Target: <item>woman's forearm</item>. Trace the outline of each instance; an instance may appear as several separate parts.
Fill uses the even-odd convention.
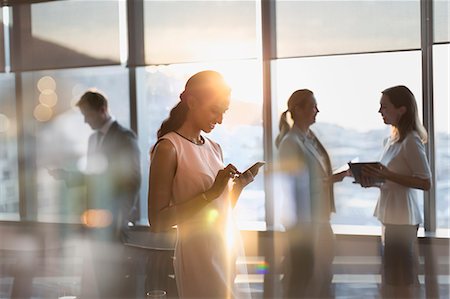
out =
[[[385,179],[389,180],[396,183],[406,187],[424,190],[425,191],[429,190],[431,186],[431,182],[430,178],[426,179],[412,176],[399,174],[391,171],[389,171],[384,175]]]
[[[210,193],[206,192],[201,193],[190,199],[178,204],[165,207],[155,212],[151,212],[149,208],[149,215],[152,215],[154,221],[151,221],[152,230],[157,232],[167,230],[176,225],[185,221],[190,218],[196,213],[203,208],[212,201],[216,199],[214,194]]]
[[[243,190],[243,187],[237,184],[235,184],[232,189],[230,195],[230,200],[232,208],[234,208],[238,201],[239,197]]]

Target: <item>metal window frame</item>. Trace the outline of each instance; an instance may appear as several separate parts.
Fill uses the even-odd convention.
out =
[[[422,66],[422,87],[423,109],[423,119],[424,125],[428,132],[428,141],[426,145],[426,150],[432,174],[432,186],[430,190],[424,194],[424,225],[425,231],[436,232],[436,180],[435,157],[435,140],[434,117],[433,79],[433,27],[434,23],[433,14],[433,1],[427,0],[421,0],[420,16],[421,20],[421,44]]]

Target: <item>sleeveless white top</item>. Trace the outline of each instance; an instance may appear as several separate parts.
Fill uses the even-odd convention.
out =
[[[237,255],[243,254],[242,245],[239,234],[234,221],[228,196],[231,183],[221,196],[213,200],[189,219],[177,225],[178,236],[175,251],[175,258],[174,265],[178,291],[181,298],[233,298],[240,297],[234,286],[235,271]],[[218,171],[224,168],[221,147],[206,137],[204,144],[199,145],[195,144],[174,132],[171,132],[160,138],[170,141],[175,149],[177,157],[177,167],[173,183],[173,204],[178,204],[191,199],[212,187]],[[246,273],[246,269],[242,268],[238,271]]]

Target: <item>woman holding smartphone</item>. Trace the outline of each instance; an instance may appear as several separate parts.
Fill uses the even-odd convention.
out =
[[[176,225],[178,230],[174,266],[178,292],[181,298],[234,298],[239,296],[234,287],[236,248],[230,238],[234,223],[231,213],[243,188],[249,184],[257,174],[259,166],[241,174],[232,163],[224,167],[222,151],[219,145],[200,133],[210,133],[217,124],[221,124],[223,116],[229,105],[230,89],[220,74],[214,71],[203,71],[192,76],[187,82],[184,90],[180,96],[180,102],[171,110],[169,118],[163,122],[157,134],[158,140],[152,150],[149,181],[148,210],[151,230],[157,232],[167,230]],[[233,236],[239,239],[238,232]],[[234,244],[240,243],[234,238]]]
[[[333,183],[341,181],[350,174],[347,170],[333,175],[329,155],[319,140],[309,127],[315,122],[318,112],[317,103],[312,91],[305,89],[294,91],[287,103],[288,109],[281,115],[279,127],[280,132],[275,142],[279,149],[280,164],[284,179],[290,181],[289,185],[291,190],[288,196],[294,198],[296,209],[296,222],[286,230],[287,247],[283,281],[284,297],[291,298],[313,298],[330,297],[332,293],[331,286],[332,274],[331,267],[334,254],[334,235],[330,223],[331,212],[335,212],[333,189]],[[292,128],[287,121],[288,112],[293,120]]]
[[[431,172],[426,156],[424,144],[427,140],[427,133],[419,119],[416,101],[412,92],[406,86],[394,86],[383,91],[381,96],[379,112],[383,119],[384,123],[392,127],[391,135],[385,142],[384,149],[379,166],[368,166],[363,168],[363,175],[362,186],[367,187],[372,186],[371,181],[374,177],[385,181],[380,187],[380,194],[374,214],[383,225],[384,252],[383,257],[383,283],[388,296],[401,297],[408,297],[412,295],[409,287],[417,283],[417,274],[415,270],[417,262],[414,247],[418,228],[422,220],[418,205],[418,196],[415,189],[429,190],[431,186]]]

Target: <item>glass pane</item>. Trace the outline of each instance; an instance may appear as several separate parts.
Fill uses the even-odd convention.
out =
[[[277,1],[276,12],[277,57],[292,57],[329,54],[366,52],[409,49],[420,49],[420,0],[412,1]]]
[[[145,48],[146,64],[161,64],[185,62],[208,61],[215,59],[231,59],[252,58],[256,57],[256,8],[255,1],[145,1],[144,6]]]
[[[0,220],[19,220],[18,166],[17,133],[16,108],[15,99],[15,79],[13,74],[1,74],[0,77],[0,161]]]
[[[4,70],[5,65],[4,56],[5,56],[4,49],[4,36],[3,17],[3,9],[4,8],[0,7],[0,72],[3,72]]]
[[[68,170],[84,170],[86,164],[87,145],[89,136],[92,132],[90,127],[86,124],[78,108],[74,106],[84,92],[88,89],[94,88],[105,94],[108,99],[110,112],[124,126],[129,127],[129,102],[128,71],[121,67],[107,67],[103,68],[86,68],[52,71],[32,72],[22,73],[23,91],[25,102],[24,113],[25,117],[25,133],[27,137],[27,171],[35,172],[36,188],[36,195],[38,220],[48,222],[77,222],[81,213],[86,209],[85,190],[82,186],[69,188],[64,182],[53,179],[48,173],[48,169],[62,168]]]
[[[434,16],[434,42],[450,42],[450,24],[449,20],[450,14],[450,0],[436,0],[433,2],[434,8],[433,12]]]
[[[30,11],[27,5],[17,6],[15,12],[20,12],[20,39],[21,49],[12,49],[21,55],[14,55],[13,70],[35,70],[42,69],[119,64],[120,57],[119,34],[119,8],[118,1],[84,1],[68,0],[33,4]]]
[[[383,139],[389,136],[389,130],[378,113],[381,91],[395,85],[407,85],[415,95],[418,102],[419,110],[422,110],[421,87],[421,55],[419,51],[402,52],[377,54],[368,54],[277,60],[274,64],[275,87],[273,104],[274,110],[274,128],[278,126],[278,121],[281,113],[287,109],[287,100],[294,90],[306,88],[312,90],[315,94],[320,112],[317,117],[317,123],[312,126],[312,130],[316,133],[328,152],[334,169],[339,168],[356,157],[361,161],[378,161],[381,155],[383,146]],[[332,224],[349,225],[379,225],[378,221],[373,214],[379,191],[374,188],[365,189],[356,184],[352,184],[353,179],[347,178],[341,183],[336,183],[334,188],[337,213],[332,218]],[[423,212],[423,199],[419,203]],[[277,135],[279,129],[274,129]]]
[[[437,228],[443,228],[450,229],[449,209],[450,207],[450,121],[450,93],[449,89],[450,75],[450,44],[438,45],[433,46],[434,72],[433,76],[434,80],[434,114],[435,128],[436,182],[436,204]]]
[[[188,78],[196,72],[207,69],[213,69],[219,71],[232,88],[232,98],[229,110],[225,113],[223,123],[215,128],[210,137],[221,145],[224,155],[224,164],[232,163],[239,169],[244,170],[255,162],[263,159],[262,97],[261,92],[262,88],[260,64],[256,61],[235,62],[202,64],[188,64],[138,68],[138,128],[142,155],[143,183],[141,198],[146,200],[148,187],[149,151],[156,141],[156,133],[164,119],[168,117],[170,109],[179,101],[179,97]],[[258,175],[254,182],[244,190],[240,197],[236,208],[242,228],[249,221],[264,221],[265,213],[263,175]],[[141,207],[142,212],[147,211],[147,202],[143,199]],[[142,218],[147,219],[143,212]]]

